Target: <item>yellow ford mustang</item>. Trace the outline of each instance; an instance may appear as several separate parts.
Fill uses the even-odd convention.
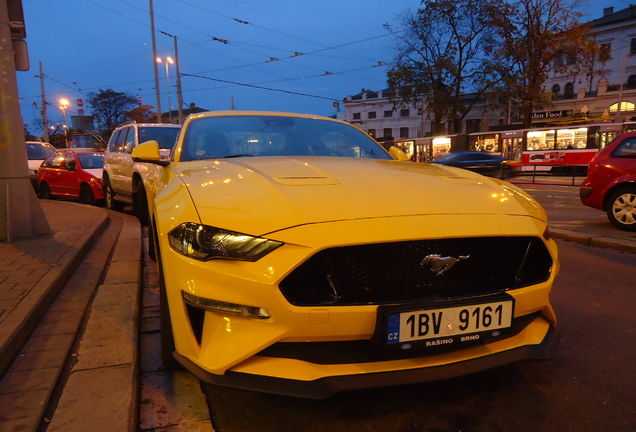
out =
[[[556,318],[548,296],[559,268],[556,244],[548,236],[546,212],[528,195],[511,184],[457,168],[403,161],[399,151],[389,153],[358,128],[343,122],[316,116],[284,113],[227,111],[197,114],[187,118],[169,161],[160,158],[157,142],[143,143],[132,152],[134,160],[151,166],[143,188],[138,190],[137,199],[147,203],[152,255],[159,266],[161,286],[162,356],[167,365],[175,359],[202,380],[216,384],[321,399],[338,391],[437,380],[472,373],[521,360],[550,358],[557,344]]]

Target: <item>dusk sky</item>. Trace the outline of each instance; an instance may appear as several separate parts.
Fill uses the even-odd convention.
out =
[[[184,102],[209,110],[229,109],[232,105],[241,110],[269,110],[314,113],[328,116],[334,114],[333,102],[366,89],[379,90],[386,87],[386,72],[394,57],[391,37],[383,27],[385,23],[395,24],[398,15],[408,8],[417,9],[420,3],[416,0],[326,0],[316,1],[294,0],[234,0],[225,2],[204,0],[154,0],[157,56],[174,58],[174,40],[163,33],[177,36]],[[149,7],[149,0],[23,0],[31,70],[17,73],[23,120],[33,134],[41,135],[37,120],[42,103],[38,64],[42,61],[48,118],[52,122],[63,122],[63,113],[58,107],[60,98],[70,99],[69,116],[77,114],[76,99],[87,99],[87,93],[108,89],[133,94],[147,104],[156,106]],[[614,6],[616,12],[630,5],[624,0],[592,1],[586,11],[588,19],[600,18],[604,7]],[[168,89],[165,65],[159,64],[159,81],[162,111],[168,111]],[[177,109],[174,64],[168,68],[171,108]]]

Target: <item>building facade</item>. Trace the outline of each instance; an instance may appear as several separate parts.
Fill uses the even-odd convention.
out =
[[[563,72],[549,74],[545,88],[554,94],[552,106],[534,113],[533,122],[536,126],[592,121],[613,123],[636,119],[636,5],[617,12],[610,8],[605,8],[603,17],[587,23],[592,29],[592,34],[601,48],[609,54],[608,62],[592,64],[589,72],[574,72],[574,65]],[[344,100],[346,121],[356,125],[379,141],[389,141],[399,139],[431,136],[431,117],[424,106],[419,102],[394,108],[390,98],[390,88],[377,91],[363,89],[359,94],[347,96]],[[508,106],[492,107],[485,103],[477,103],[464,120],[463,131],[469,133],[503,128],[515,120]],[[559,56],[555,61],[555,69],[563,70],[560,66],[574,60]]]

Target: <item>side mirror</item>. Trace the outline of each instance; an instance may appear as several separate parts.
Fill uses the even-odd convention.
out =
[[[399,161],[408,161],[410,160],[406,153],[397,147],[395,146],[391,146],[389,150],[390,155],[395,159]]]
[[[171,162],[161,157],[160,150],[158,142],[154,140],[150,140],[143,143],[139,145],[133,149],[131,157],[134,162],[140,162],[151,163],[156,164],[162,166],[168,166]]]

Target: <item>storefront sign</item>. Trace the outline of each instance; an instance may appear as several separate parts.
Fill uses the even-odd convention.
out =
[[[573,115],[575,113],[571,110],[563,110],[559,111],[555,111],[537,112],[533,113],[532,118],[535,119],[546,119],[553,118],[568,117]]]

